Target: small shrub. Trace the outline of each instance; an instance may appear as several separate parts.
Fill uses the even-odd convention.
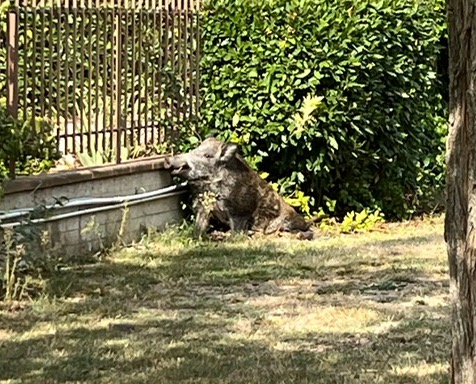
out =
[[[8,302],[21,300],[30,297],[35,296],[42,290],[44,283],[42,276],[43,273],[50,274],[54,271],[58,262],[61,258],[52,257],[51,253],[49,233],[29,224],[25,224],[13,229],[0,230],[0,301]]]
[[[359,212],[352,211],[347,213],[344,217],[341,222],[337,221],[335,217],[330,217],[321,210],[320,210],[316,218],[321,219],[319,225],[319,229],[326,232],[347,234],[361,232],[367,232],[375,230],[379,225],[384,223],[385,221],[384,215],[378,210],[374,211],[368,209],[364,209]]]
[[[59,158],[59,154],[56,149],[56,139],[53,133],[53,127],[45,118],[33,117],[29,114],[25,116],[20,112],[17,120],[9,115],[7,111],[5,98],[0,98],[0,135],[1,139],[0,148],[0,182],[7,178],[10,159],[14,159],[16,164],[16,174],[23,175],[37,174],[46,171],[54,166],[55,160]]]
[[[367,209],[365,209],[358,213],[353,211],[348,213],[344,218],[340,226],[340,231],[344,233],[350,233],[364,231],[369,231],[374,229],[377,224],[384,222],[384,217],[379,211],[371,212]]]
[[[2,281],[0,292],[0,300],[8,302],[21,299],[23,296],[28,283],[28,279],[22,279],[20,270],[21,268],[21,263],[25,253],[25,249],[23,245],[16,245],[14,239],[14,233],[11,229],[4,232],[3,243],[3,250],[0,254],[0,266]]]

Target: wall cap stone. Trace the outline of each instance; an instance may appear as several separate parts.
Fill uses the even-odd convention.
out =
[[[73,184],[93,180],[97,180],[131,174],[147,172],[164,169],[164,158],[168,155],[160,155],[158,156],[124,161],[120,164],[115,164],[59,171],[54,173],[50,173],[31,176],[20,176],[4,183],[4,196],[22,192],[34,191],[42,189]]]

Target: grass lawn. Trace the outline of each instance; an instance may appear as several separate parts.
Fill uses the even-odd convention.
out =
[[[301,241],[286,237],[235,239],[219,242],[194,241],[178,231],[171,230],[145,239],[135,246],[115,252],[100,262],[78,264],[45,278],[43,296],[21,305],[0,307],[0,383],[53,383],[76,382],[101,383],[327,383],[447,383],[450,340],[447,263],[442,218],[386,226],[382,231],[357,235],[323,236],[312,241]]]

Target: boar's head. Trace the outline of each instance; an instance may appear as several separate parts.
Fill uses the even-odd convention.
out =
[[[219,170],[225,168],[228,163],[235,157],[237,150],[237,145],[224,143],[212,137],[210,137],[202,142],[197,148],[187,153],[165,158],[165,169],[171,170],[171,175],[176,175],[190,181],[205,179],[209,179],[215,176]]]

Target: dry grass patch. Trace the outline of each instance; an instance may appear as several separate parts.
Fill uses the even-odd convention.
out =
[[[448,285],[445,248],[442,237],[442,219],[385,226],[381,232],[354,235],[322,237],[308,243],[290,238],[234,238],[221,242],[195,241],[182,232],[174,230],[146,238],[138,245],[122,250],[99,262],[73,266],[45,278],[45,295],[13,311],[6,308],[0,312],[0,383],[47,383],[70,382],[106,383],[340,383],[427,383],[447,383],[447,364],[450,342],[448,315]]]

